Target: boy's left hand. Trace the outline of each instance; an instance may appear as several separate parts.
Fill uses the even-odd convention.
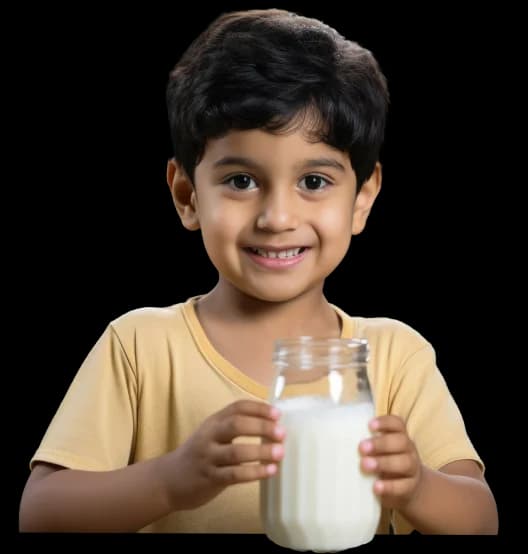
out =
[[[378,478],[374,485],[374,491],[379,496],[384,508],[401,508],[411,500],[418,489],[422,471],[422,465],[414,443],[407,434],[405,423],[400,417],[393,415],[387,415],[373,419],[370,423],[370,429],[376,434],[372,437],[361,442],[359,446],[359,450],[362,457],[361,467],[367,474],[377,474]]]

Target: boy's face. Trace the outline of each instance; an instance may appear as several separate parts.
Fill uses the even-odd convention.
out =
[[[183,223],[188,229],[200,228],[208,255],[219,273],[221,284],[234,287],[246,295],[266,301],[278,302],[292,299],[311,291],[321,291],[326,277],[336,268],[346,254],[352,235],[361,232],[380,185],[381,178],[379,165],[356,197],[356,179],[348,155],[321,142],[309,142],[301,130],[287,134],[277,135],[258,130],[230,131],[226,136],[208,141],[203,158],[195,169],[195,189],[176,165],[169,166],[169,183]]]

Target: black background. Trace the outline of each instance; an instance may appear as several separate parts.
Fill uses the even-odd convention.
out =
[[[79,365],[111,319],[135,307],[169,305],[207,291],[215,284],[215,274],[206,257],[199,234],[186,232],[179,222],[164,179],[170,144],[164,97],[167,74],[192,39],[219,13],[238,7],[270,7],[264,4],[230,4],[215,8],[174,6],[168,11],[127,10],[118,14],[87,8],[74,12],[34,12],[17,17],[21,95],[24,106],[20,119],[24,159],[20,171],[20,189],[24,197],[24,224],[27,238],[21,244],[23,301],[19,306],[19,347],[21,406],[16,432],[16,466],[13,504],[16,508],[28,473],[27,464]],[[496,276],[498,252],[491,237],[496,191],[500,178],[496,110],[501,85],[494,76],[504,54],[495,42],[504,31],[502,19],[492,10],[466,13],[442,5],[387,11],[386,7],[350,2],[332,9],[274,2],[272,7],[284,7],[321,19],[373,51],[387,77],[392,101],[383,156],[384,187],[362,236],[354,239],[347,259],[326,283],[327,298],[351,314],[395,317],[413,326],[435,346],[440,368],[464,416],[470,437],[486,464],[488,480],[499,503],[502,532],[509,530],[510,520],[502,471],[501,412],[505,406],[497,357],[501,347],[496,336],[500,310]]]

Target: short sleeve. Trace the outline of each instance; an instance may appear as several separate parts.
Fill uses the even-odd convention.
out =
[[[96,470],[111,470],[126,466],[129,462],[135,439],[137,403],[137,376],[114,328],[109,325],[92,349],[78,371],[48,428],[40,445],[30,462],[31,467],[39,461],[61,465],[73,469]]]
[[[435,470],[453,461],[465,459],[475,460],[484,470],[483,463],[472,444],[467,434],[461,413],[453,398],[443,377],[436,364],[435,353],[430,343],[427,343],[409,357],[394,376],[394,391],[389,408],[389,413],[401,416],[406,422],[408,433],[415,444],[423,464]],[[397,514],[393,521],[397,532],[408,532],[413,529]]]

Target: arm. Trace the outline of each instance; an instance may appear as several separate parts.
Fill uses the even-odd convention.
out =
[[[163,464],[163,457],[151,461],[135,464],[118,470],[101,472],[72,470],[40,463],[32,471],[22,497],[19,522],[20,532],[45,531],[122,532],[135,531],[171,512],[171,506],[165,492],[159,469]]]
[[[364,471],[377,474],[379,478],[375,483],[374,488],[384,506],[398,510],[420,533],[437,534],[496,534],[498,530],[498,516],[494,498],[476,462],[469,460],[461,460],[447,464],[437,471],[424,466],[421,462],[413,441],[408,437],[404,421],[396,415],[379,417],[371,422],[372,429],[378,433],[374,438],[363,441],[360,445],[360,452],[363,456],[362,467]]]
[[[138,530],[173,511],[196,508],[210,501],[229,485],[266,478],[277,471],[276,463],[283,457],[282,441],[284,433],[276,424],[279,414],[275,408],[261,402],[241,401],[230,405],[207,419],[193,435],[177,449],[158,458],[134,464],[118,470],[97,472],[72,470],[46,464],[37,465],[30,476],[22,497],[20,512],[20,531],[34,531],[130,532]],[[234,444],[233,439],[240,436],[261,436],[266,442],[262,444]]]
[[[400,510],[403,516],[419,531],[423,533],[436,534],[442,533],[453,534],[496,534],[498,530],[498,519],[497,510],[494,498],[488,486],[483,477],[479,467],[473,460],[460,460],[446,465],[436,471],[422,466],[420,484],[413,498]]]

